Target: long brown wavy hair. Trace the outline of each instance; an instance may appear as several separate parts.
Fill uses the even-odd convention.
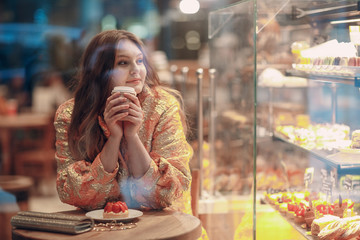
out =
[[[70,151],[76,160],[84,159],[91,162],[101,150],[105,143],[106,138],[101,128],[98,123],[98,116],[102,116],[104,111],[107,97],[111,94],[111,88],[110,73],[114,66],[116,48],[120,40],[126,39],[132,41],[139,49],[143,55],[143,59],[147,72],[145,84],[151,88],[156,86],[160,86],[160,80],[146,53],[144,45],[138,37],[128,31],[122,30],[108,30],[97,34],[89,43],[81,59],[80,67],[76,77],[77,83],[74,95],[75,101],[74,107],[68,133],[68,140]],[[170,92],[177,97],[183,107],[181,96],[176,91],[170,90]],[[182,118],[184,123],[186,123],[184,111],[182,110]]]

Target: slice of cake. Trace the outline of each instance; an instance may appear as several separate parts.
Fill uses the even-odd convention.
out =
[[[104,210],[103,214],[103,218],[119,218],[128,217],[129,214],[128,209],[128,208],[125,202],[119,201],[115,202],[108,202],[105,207]]]
[[[341,235],[341,239],[344,240],[349,240],[354,238],[358,236],[360,236],[360,221],[353,221],[355,222],[350,222],[346,227],[346,231]]]
[[[339,239],[339,238],[346,230],[346,221],[340,218],[341,219],[339,219],[328,224],[322,229],[318,235],[318,238],[321,240]]]
[[[314,235],[318,235],[322,229],[328,225],[329,224],[341,218],[338,217],[333,215],[324,215],[323,217],[316,219],[313,220],[311,226],[311,234]]]
[[[352,136],[350,148],[355,149],[360,149],[360,130],[356,130],[352,132]]]

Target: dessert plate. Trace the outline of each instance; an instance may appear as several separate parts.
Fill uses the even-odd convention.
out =
[[[117,221],[128,221],[141,216],[143,215],[143,212],[133,209],[128,209],[129,213],[130,214],[126,217],[108,218],[103,218],[103,215],[104,209],[97,209],[99,210],[95,210],[88,212],[85,214],[86,216],[98,221],[106,222]]]

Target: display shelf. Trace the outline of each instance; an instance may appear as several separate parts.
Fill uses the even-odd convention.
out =
[[[344,172],[342,173],[349,172],[355,172],[360,170],[360,159],[359,161],[360,154],[356,153],[357,154],[345,153],[344,153],[336,149],[330,150],[319,150],[315,149],[311,150],[304,148],[292,142],[291,142],[278,134],[279,133],[274,133],[273,135],[273,139],[276,140],[285,142],[295,147],[303,150],[320,160],[326,164],[335,168],[339,171]]]
[[[296,230],[305,238],[309,240],[318,240],[319,238],[319,237],[311,235],[309,232],[311,231],[307,229],[305,229],[302,225],[304,224],[296,223],[283,214],[281,213],[279,214]],[[276,210],[271,204],[268,204],[272,207]]]
[[[260,201],[261,205],[267,206],[268,207],[272,209],[280,215],[286,222],[290,224],[292,228],[293,228],[302,235],[305,239],[312,240],[318,240],[319,238],[317,236],[311,235],[311,231],[310,229],[306,229],[305,224],[306,223],[297,223],[292,219],[284,213],[280,212],[275,206],[263,198],[261,198],[257,200]]]
[[[359,129],[360,83],[360,28],[357,23],[333,24],[334,20],[352,20],[359,17],[358,1],[327,1],[265,0],[263,1],[246,1],[209,13],[209,43],[210,69],[216,69],[215,92],[209,95],[215,106],[212,110],[207,109],[207,120],[216,115],[209,127],[207,137],[216,141],[209,141],[209,159],[205,162],[202,181],[211,183],[222,193],[247,196],[249,189],[254,190],[254,196],[258,197],[258,191],[266,189],[307,188],[335,199],[341,194],[357,201],[360,197],[360,154],[343,151],[338,146],[349,147],[348,142],[354,131]],[[256,216],[256,224],[249,219],[246,223],[258,235],[271,233],[277,227],[276,233],[280,234],[281,230],[277,221],[267,221],[266,216],[259,208],[258,203],[243,216]],[[317,239],[290,218],[278,212],[270,212],[286,223],[283,227],[290,228],[299,238],[283,238],[276,237],[272,239]],[[201,205],[203,213],[207,215],[218,210],[233,212],[237,210],[226,208],[228,200],[224,199],[217,208],[217,202],[207,201]],[[246,128],[242,128],[244,124],[238,120],[246,119]],[[217,191],[209,191],[211,196]]]
[[[312,81],[319,81],[333,83],[338,83],[352,85],[356,87],[360,87],[360,75],[359,70],[360,72],[360,67],[348,67],[346,68],[350,70],[346,73],[340,73],[325,71],[319,71],[321,70],[315,71],[305,70],[291,69],[286,70],[286,75],[301,77],[306,78]]]
[[[320,238],[316,236],[309,235],[307,230],[301,227],[301,225],[288,220],[288,221],[290,224],[295,229],[305,237],[306,239],[311,240],[317,240]],[[285,216],[282,217],[286,218]]]
[[[356,2],[352,2],[341,0],[337,1],[330,1],[314,2],[310,4],[306,1],[303,3],[297,2],[296,6],[293,6],[292,11],[292,19],[310,18],[313,20],[331,21],[337,19],[341,19],[345,17],[350,18],[358,15],[359,6]]]

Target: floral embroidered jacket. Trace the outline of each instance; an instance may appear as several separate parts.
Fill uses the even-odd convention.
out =
[[[144,176],[138,179],[132,178],[120,159],[119,166],[111,173],[105,171],[101,162],[99,153],[91,162],[83,160],[78,161],[73,159],[69,151],[67,135],[75,99],[70,99],[61,105],[56,112],[54,124],[56,131],[57,187],[60,199],[65,203],[87,210],[103,208],[107,201],[121,198],[131,207],[142,207],[156,209],[169,207],[192,215],[190,193],[191,175],[189,167],[189,162],[193,154],[193,150],[186,140],[179,110],[179,104],[175,97],[160,88],[145,91],[140,99],[141,105],[145,115],[143,123],[139,132],[139,136],[152,159],[150,167]],[[99,116],[99,124],[108,138],[109,132],[103,119]]]

